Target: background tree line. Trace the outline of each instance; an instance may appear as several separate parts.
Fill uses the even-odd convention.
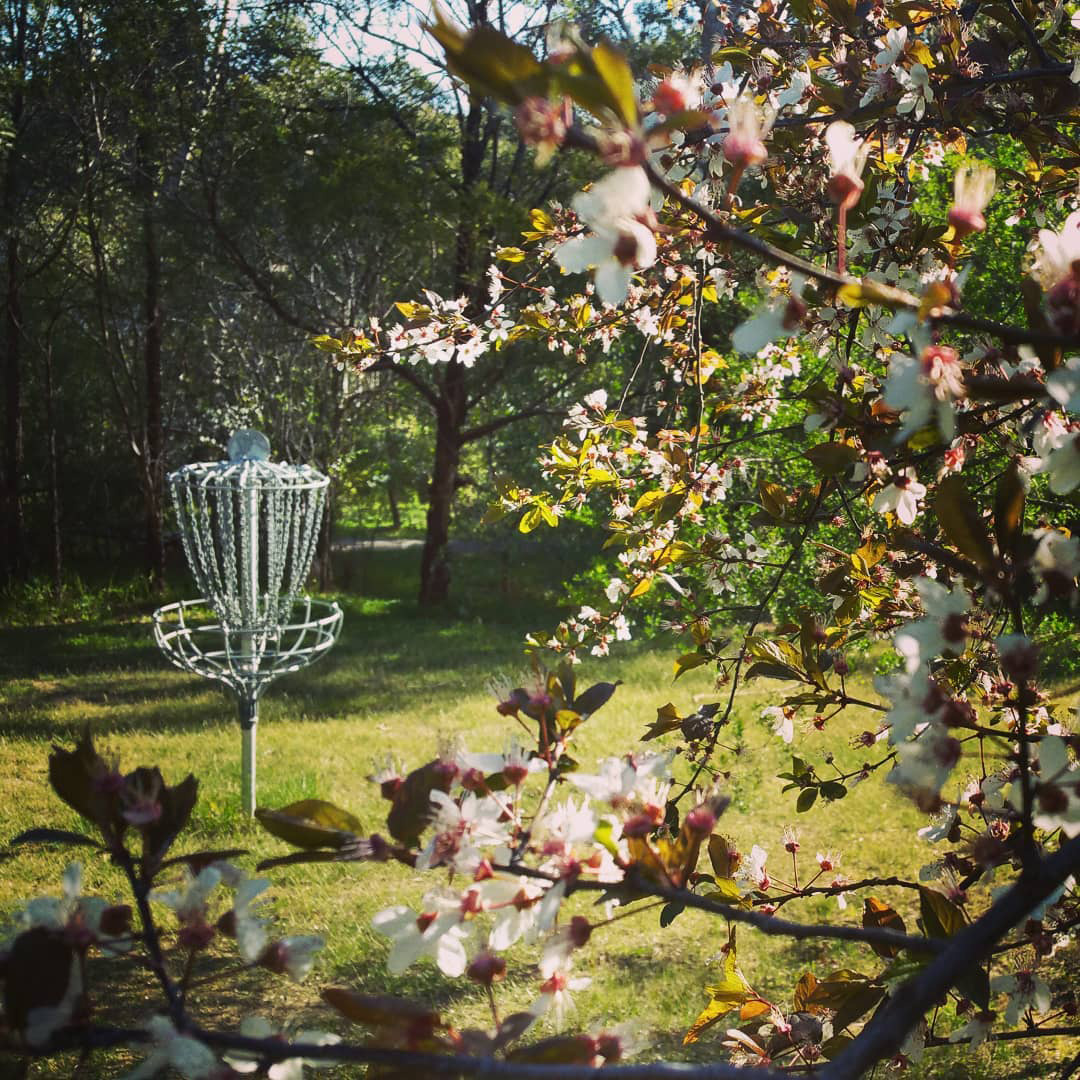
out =
[[[424,286],[479,306],[485,302],[490,251],[515,240],[531,206],[572,192],[586,166],[565,155],[536,169],[506,114],[455,89],[399,28],[418,25],[421,13],[399,3],[348,6],[196,0],[59,2],[8,0],[1,12],[0,216],[3,232],[3,433],[0,460],[0,579],[9,585],[47,575],[59,595],[69,567],[139,567],[155,590],[163,584],[170,527],[164,476],[188,460],[218,456],[230,429],[248,424],[267,431],[278,458],[309,461],[336,476],[339,493],[378,479],[391,517],[402,494],[417,489],[429,508],[419,594],[423,605],[445,601],[450,586],[446,550],[455,495],[466,483],[483,486],[517,446],[524,462],[576,391],[582,367],[572,357],[558,370],[536,364],[540,346],[523,342],[466,366],[389,364],[357,378],[311,347],[311,336],[363,323]],[[590,32],[629,36],[623,10],[595,3],[580,13]],[[554,12],[549,4],[516,5],[511,16],[539,41]],[[467,0],[458,15],[468,26],[507,22],[503,5]],[[325,581],[332,523],[327,521],[320,560]]]

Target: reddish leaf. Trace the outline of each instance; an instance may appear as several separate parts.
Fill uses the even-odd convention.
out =
[[[392,836],[403,844],[410,845],[418,841],[430,818],[431,813],[430,796],[436,790],[447,792],[452,780],[445,770],[437,768],[437,762],[431,762],[409,773],[396,793],[387,818],[387,827]]]
[[[105,794],[101,782],[110,772],[109,767],[97,753],[88,727],[83,730],[74,750],[69,751],[55,744],[49,758],[49,779],[55,793],[80,816],[104,829],[122,833],[127,824],[119,817],[115,807],[115,797]]]
[[[420,1033],[430,1034],[443,1025],[439,1013],[411,1000],[390,995],[374,995],[362,994],[349,989],[329,987],[323,990],[321,995],[324,1001],[349,1020],[373,1028],[408,1028],[420,1038]]]
[[[793,1007],[796,1012],[807,1011],[810,1007],[810,999],[818,984],[816,977],[810,972],[806,972],[800,978],[794,990]]]
[[[591,1064],[596,1054],[596,1043],[591,1037],[584,1035],[567,1035],[565,1036],[553,1036],[514,1050],[506,1055],[506,1061],[521,1064]]]
[[[600,709],[612,696],[620,683],[601,682],[590,687],[574,700],[572,709],[586,718]]]
[[[132,776],[152,777],[161,785],[159,799],[162,810],[160,817],[144,829],[144,856],[151,865],[162,859],[178,835],[188,824],[197,799],[198,781],[190,774],[179,784],[172,787],[166,786],[157,767],[151,769],[139,768]],[[133,779],[129,775],[128,784]]]
[[[1000,477],[996,490],[994,518],[994,528],[999,550],[1004,554],[1010,554],[1015,557],[1019,541],[1023,534],[1023,524],[1026,496],[1024,485],[1020,477],[1017,462],[1013,461]]]
[[[862,922],[864,928],[883,928],[903,933],[907,931],[902,919],[894,909],[874,897],[869,897],[864,900],[864,910]],[[890,958],[897,956],[901,950],[896,946],[871,942],[871,949],[880,956]]]
[[[994,548],[986,527],[962,477],[952,473],[940,482],[933,503],[934,510],[943,531],[950,542],[962,553],[982,569],[992,565],[995,559]]]
[[[187,866],[196,876],[201,870],[215,862],[223,861],[240,856],[248,854],[246,849],[222,849],[211,851],[202,851],[173,857],[162,863],[160,869],[165,869],[171,866],[183,864]]]
[[[745,1022],[753,1020],[759,1017],[770,1013],[771,1009],[770,1005],[764,1001],[755,999],[749,1001],[742,1005],[739,1015],[740,1022]]]

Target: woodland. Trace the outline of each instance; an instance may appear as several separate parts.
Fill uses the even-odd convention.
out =
[[[23,1074],[297,1078],[330,1065],[347,1075],[679,1078],[923,1076],[1076,1076],[1080,955],[1080,742],[1076,677],[1080,563],[1080,7],[1072,0],[762,0],[758,3],[518,5],[139,3],[66,6],[11,0],[4,7],[5,412],[0,496],[5,662],[0,814],[15,886],[4,891],[2,1056]],[[277,710],[270,785],[251,822],[224,798],[220,716],[187,684],[147,673],[148,611],[184,574],[165,477],[184,461],[214,458],[238,428],[261,428],[282,460],[311,463],[332,479],[311,589],[344,603],[352,637]],[[417,543],[404,594],[388,556],[356,586],[348,545],[380,535]],[[516,668],[475,697],[479,665],[496,656]]]

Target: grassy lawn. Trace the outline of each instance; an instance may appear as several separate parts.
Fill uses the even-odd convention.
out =
[[[439,733],[462,734],[471,750],[501,749],[510,721],[498,715],[484,681],[499,671],[513,675],[523,668],[522,634],[552,622],[551,596],[482,553],[462,559],[464,609],[447,618],[419,618],[410,602],[414,554],[366,555],[348,576],[360,594],[343,597],[346,616],[341,641],[321,665],[281,680],[263,701],[259,734],[259,804],[270,808],[315,795],[354,811],[371,831],[384,830],[385,805],[365,777],[392,751],[412,767],[432,758]],[[239,741],[232,702],[210,684],[169,667],[153,646],[146,612],[130,612],[107,621],[0,629],[0,842],[33,825],[79,826],[47,787],[46,758],[52,741],[71,741],[85,723],[126,768],[157,762],[172,783],[191,770],[202,783],[193,826],[178,850],[242,846],[252,854],[237,861],[245,866],[288,849],[238,815]],[[284,932],[321,932],[329,943],[309,981],[299,987],[256,973],[209,983],[194,996],[195,1012],[208,1023],[226,1027],[251,1010],[279,1019],[299,1013],[305,1025],[337,1026],[317,997],[320,986],[339,985],[416,997],[443,1010],[458,1027],[490,1023],[485,998],[472,983],[446,979],[430,964],[415,965],[399,978],[385,972],[386,942],[370,929],[371,915],[393,902],[413,902],[436,881],[396,865],[359,864],[350,866],[301,866],[271,871],[276,909]],[[740,694],[727,741],[742,751],[729,757],[732,803],[721,824],[742,850],[757,842],[769,851],[775,874],[783,868],[780,829],[797,823],[808,868],[816,851],[840,851],[844,875],[915,875],[930,853],[912,834],[924,821],[910,805],[875,782],[858,786],[843,800],[798,818],[776,775],[790,764],[790,751],[759,718],[761,707],[777,700],[777,684],[759,680]],[[696,1047],[683,1048],[682,1035],[706,1001],[702,988],[712,980],[726,928],[721,921],[688,911],[661,933],[655,908],[595,934],[579,964],[595,981],[577,996],[579,1019],[586,1026],[631,1021],[649,1040],[646,1056],[714,1060],[720,1033],[708,1032]],[[710,675],[699,668],[672,685],[671,645],[664,641],[629,646],[607,660],[582,664],[578,681],[623,680],[613,700],[582,729],[577,756],[588,769],[597,757],[631,750],[661,704],[672,700],[682,713],[716,697]],[[743,927],[739,936],[741,966],[752,986],[786,1004],[799,974],[849,967],[872,974],[881,965],[869,951],[830,943],[786,943]],[[0,915],[34,894],[57,891],[66,853],[27,849],[2,865]],[[938,1078],[1044,1074],[1024,1049],[1002,1048],[927,1057],[922,1074]],[[505,1014],[528,1004],[536,992],[535,950],[517,949],[498,998]],[[847,737],[874,722],[855,712],[831,723],[828,742],[841,766],[862,761],[866,752],[846,747]],[[152,999],[148,986],[106,993],[101,1015],[145,1015]],[[785,915],[801,920],[858,921],[859,903],[840,915],[831,899],[788,904]],[[90,857],[86,867],[86,889],[123,899],[115,870]],[[796,735],[797,752],[820,765],[827,737],[812,730]],[[71,1076],[71,1060],[37,1065],[33,1076]],[[881,896],[914,922],[909,896],[884,888]],[[114,1076],[129,1058],[118,1054],[92,1075]],[[869,670],[855,675],[861,693],[872,694]]]

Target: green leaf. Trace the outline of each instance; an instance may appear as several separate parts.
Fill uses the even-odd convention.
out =
[[[508,105],[518,105],[529,96],[546,96],[549,79],[544,69],[529,49],[513,41],[490,26],[477,26],[465,33],[447,19],[439,6],[434,6],[434,22],[424,25],[444,48],[448,70],[468,84],[475,96],[490,96]]]
[[[951,474],[941,481],[933,501],[933,508],[943,531],[950,542],[963,554],[984,569],[992,565],[995,560],[994,548],[986,527],[962,477],[958,474]]]
[[[626,126],[632,128],[638,125],[638,104],[632,72],[623,54],[613,46],[606,42],[601,42],[591,50],[591,60],[610,97],[613,110]]]
[[[818,788],[816,786],[804,788],[800,793],[796,802],[796,808],[797,812],[802,813],[809,811],[816,801],[818,794]]]
[[[842,782],[836,781],[826,781],[820,785],[820,790],[822,797],[830,801],[835,801],[844,798],[849,791]]]
[[[843,473],[856,461],[859,455],[856,448],[847,443],[831,442],[826,442],[810,448],[804,452],[804,456],[811,461],[817,471],[824,476],[834,476]]]
[[[294,803],[275,811],[257,808],[255,815],[261,826],[273,835],[296,847],[305,849],[326,848],[340,848],[363,832],[362,825],[354,815],[328,802],[317,799],[306,799]]]
[[[803,672],[783,664],[762,661],[753,664],[747,671],[745,677],[748,680],[758,677],[763,677],[787,681],[805,681]]]
[[[685,672],[701,666],[710,662],[711,658],[708,654],[697,652],[682,655],[674,661],[674,679],[678,679]]]
[[[532,531],[544,521],[544,516],[538,505],[532,505],[525,513],[520,520],[518,527],[520,533],[527,534]]]
[[[603,847],[614,857],[619,858],[620,856],[618,845],[614,839],[614,827],[611,821],[605,819],[601,819],[596,828],[594,835],[594,840]]]
[[[711,890],[704,893],[706,897],[719,903],[730,904],[738,903],[742,897],[742,891],[738,885],[733,879],[726,877],[717,877],[715,881],[715,887]],[[710,846],[710,859],[712,855],[711,844]]]
[[[730,62],[736,67],[741,63],[745,65],[749,65],[752,59],[751,53],[747,49],[736,46],[727,46],[713,52],[712,56],[714,63],[718,63],[722,65],[725,62]]]
[[[859,308],[873,304],[878,304],[888,307],[918,307],[918,299],[907,291],[870,280],[865,280],[859,283],[841,286],[836,293],[837,301],[849,307]]]
[[[718,983],[706,987],[706,991],[710,996],[710,1002],[693,1023],[684,1037],[684,1045],[696,1042],[702,1032],[716,1023],[727,1014],[747,1001],[751,995],[750,990],[738,967],[735,943],[735,927],[733,923],[729,932],[729,941],[724,954],[722,975]]]
[[[944,895],[937,891],[926,887],[921,887],[919,891],[920,895],[920,915],[923,926],[923,931],[928,937],[943,938],[952,937],[967,925],[967,920],[962,910]]]

